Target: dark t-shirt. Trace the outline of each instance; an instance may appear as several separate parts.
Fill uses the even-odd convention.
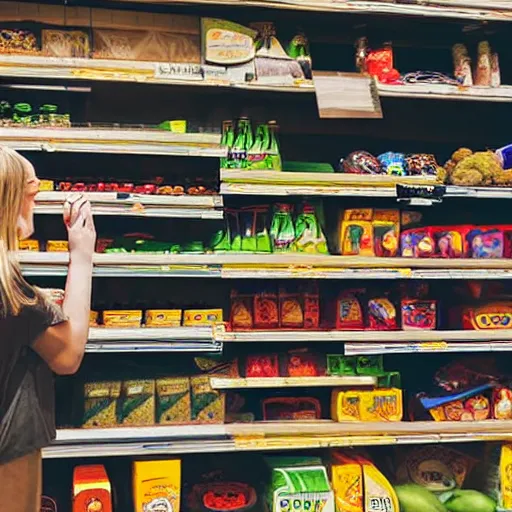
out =
[[[0,318],[0,465],[47,446],[55,437],[55,414],[53,374],[46,363],[31,347],[36,338],[50,326],[55,325],[65,320],[62,310],[42,295],[36,305],[24,308],[19,315]]]

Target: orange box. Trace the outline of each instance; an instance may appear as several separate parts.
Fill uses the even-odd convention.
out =
[[[49,252],[68,252],[69,249],[67,241],[59,240],[50,240],[46,242],[46,251]]]
[[[111,485],[105,469],[103,465],[86,465],[75,467],[73,475],[73,512],[82,512],[86,511],[95,512],[112,512],[112,495]]]

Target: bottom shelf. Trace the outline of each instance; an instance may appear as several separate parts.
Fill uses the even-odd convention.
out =
[[[477,422],[411,422],[337,423],[327,420],[306,422],[260,422],[248,424],[160,426],[131,428],[78,429],[63,429],[58,431],[55,443],[44,450],[43,455],[47,459],[58,458],[200,453],[210,453],[261,450],[281,450],[335,447],[421,444],[442,443],[460,443],[484,441],[512,440],[512,422],[492,420]]]

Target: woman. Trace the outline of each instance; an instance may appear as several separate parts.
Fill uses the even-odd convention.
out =
[[[96,237],[90,204],[79,195],[72,204],[66,203],[64,218],[68,230],[70,261],[62,309],[52,303],[43,292],[29,285],[22,276],[19,265],[14,258],[20,240],[33,234],[33,213],[39,181],[30,162],[13,150],[0,145],[0,490],[0,512],[38,512],[40,508],[41,480],[41,450],[55,438],[53,372],[63,375],[75,373],[81,362],[87,342],[91,294],[92,260]]]

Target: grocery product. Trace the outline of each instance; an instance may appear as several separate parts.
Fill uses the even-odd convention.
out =
[[[446,507],[442,504],[434,494],[422,486],[414,484],[406,484],[395,486],[395,490],[400,506],[400,512],[447,512]]]
[[[209,511],[215,511],[248,512],[256,506],[258,501],[258,497],[255,489],[251,486],[245,483],[239,482],[232,482],[220,481],[194,485],[188,498],[189,506],[192,512]]]
[[[145,313],[145,323],[146,327],[177,327],[181,325],[182,313],[182,309],[159,309],[157,310],[147,310]]]
[[[112,512],[112,492],[111,485],[104,466],[100,465],[75,466],[73,473],[73,512]]]
[[[40,251],[40,244],[38,240],[28,239],[24,240],[20,240],[18,249],[21,251],[25,251],[38,252]]]
[[[86,428],[105,427],[111,427],[117,424],[118,403],[121,395],[121,381],[106,381],[104,382],[92,382],[84,384],[84,413],[82,423],[82,427]]]
[[[135,328],[140,327],[142,320],[143,314],[141,310],[107,310],[102,313],[103,326],[108,327]]]
[[[119,417],[119,423],[123,425],[139,426],[148,425],[153,425],[155,421],[155,380],[129,380],[122,383],[122,394],[120,402]]]
[[[191,378],[191,396],[192,420],[199,423],[223,423],[225,415],[225,394],[212,389],[210,383],[210,376],[195,376]]]
[[[46,251],[49,252],[68,252],[69,250],[68,243],[67,241],[55,240],[48,240],[46,243]]]
[[[42,41],[41,48],[41,53],[49,57],[70,58],[89,58],[91,50],[89,36],[85,31],[77,30],[66,30],[44,29],[41,32]]]
[[[37,38],[34,33],[28,30],[2,28],[0,31],[0,53],[7,54],[35,54],[38,50]]]
[[[337,389],[333,390],[331,397],[331,416],[334,421],[401,421],[403,414],[402,393],[401,389],[393,388],[389,389],[359,390],[348,390]]]
[[[247,356],[245,370],[245,376],[248,378],[273,377],[277,377],[280,375],[279,368],[279,359],[277,354],[269,354],[265,355],[251,355]]]
[[[432,330],[436,329],[437,323],[437,300],[402,299],[401,304],[401,324],[403,330]]]
[[[512,474],[511,470],[512,460],[512,445],[508,443],[491,443],[486,444],[484,461],[485,481],[485,492],[498,506],[499,510],[508,510],[512,509]]]
[[[371,461],[361,456],[357,456],[357,460],[362,467],[363,475],[364,499],[364,512],[378,512],[385,510],[392,512],[399,512],[399,506],[398,499],[394,490],[390,483]]]
[[[476,330],[499,329],[508,329],[512,328],[512,303],[507,300],[502,302],[493,302],[479,306],[469,306],[462,309],[462,325],[464,329]]]
[[[341,292],[336,302],[335,311],[335,328],[341,330],[360,330],[364,329],[364,321],[363,310],[361,302],[356,291],[348,290]]]
[[[222,323],[223,319],[223,313],[222,309],[192,309],[190,310],[184,310],[183,315],[183,326],[196,326],[213,325],[218,323]]]
[[[151,460],[137,461],[133,462],[132,472],[133,476],[133,490],[134,512],[175,512],[180,510],[181,492],[181,462],[178,458],[168,460]]]
[[[335,451],[331,453],[332,459],[330,464],[331,482],[335,498],[336,512],[365,512],[364,505],[364,488],[363,473],[361,464],[356,459],[341,451]]]
[[[191,402],[190,379],[186,377],[170,377],[156,380],[156,422],[160,424],[170,424],[189,423],[191,420]]]
[[[310,510],[321,510],[325,512],[334,512],[334,495],[329,482],[326,469],[319,458],[311,457],[269,457],[265,459],[271,471],[271,481],[266,492],[266,498],[268,510],[274,512],[291,512],[295,510],[305,511]]]

